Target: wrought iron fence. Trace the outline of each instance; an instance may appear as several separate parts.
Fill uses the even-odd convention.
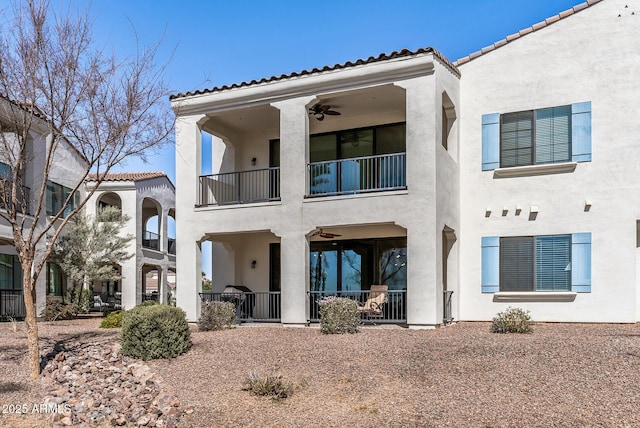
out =
[[[362,322],[385,323],[406,323],[406,290],[389,290],[383,293],[387,293],[387,298],[385,303],[381,305],[380,312],[365,311],[367,300],[373,297],[370,290],[361,290],[359,291],[337,291],[330,292],[310,291],[308,294],[310,301],[310,311],[309,322],[319,322],[320,318],[318,302],[325,297],[334,296],[347,298],[355,300],[358,304]],[[379,290],[372,293],[381,293]]]
[[[0,319],[4,320],[25,318],[26,314],[26,310],[24,302],[23,290],[0,290]]]
[[[199,294],[202,301],[225,301],[233,303],[236,307],[236,313],[239,322],[279,322],[281,319],[281,292],[235,292],[231,293],[209,292],[201,292]]]
[[[250,203],[272,201],[280,199],[280,167],[269,168],[225,173],[202,176],[199,177],[199,189],[198,206]]]
[[[443,322],[445,325],[453,323],[452,308],[452,299],[453,291],[445,290],[443,292]]]
[[[309,163],[309,189],[308,196],[321,196],[351,194],[388,190],[406,189],[406,153],[401,153],[361,157],[346,159]]]
[[[150,249],[159,250],[159,234],[148,231],[144,231],[142,242],[142,247]]]

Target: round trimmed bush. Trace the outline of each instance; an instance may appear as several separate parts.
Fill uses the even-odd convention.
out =
[[[357,305],[354,300],[346,298],[339,298],[334,296],[330,296],[324,298],[318,302],[319,306],[321,332],[324,334],[333,334],[356,333],[360,325],[360,317]]]
[[[121,354],[144,360],[164,358],[173,358],[182,354],[189,350],[191,346],[190,332],[185,313],[182,309],[166,305],[154,305],[150,306],[138,306],[125,312],[122,323],[121,338]]]
[[[103,319],[101,323],[100,328],[118,328],[122,327],[122,322],[124,314],[124,311],[118,310],[119,311],[114,311],[110,313]]]
[[[526,334],[534,332],[529,311],[525,311],[520,308],[514,308],[508,307],[504,312],[500,312],[492,319],[491,332],[496,333],[515,333]]]
[[[201,312],[201,316],[198,320],[198,327],[200,331],[214,331],[234,327],[236,323],[236,309],[234,304],[230,302],[211,301],[207,301],[202,304]]]

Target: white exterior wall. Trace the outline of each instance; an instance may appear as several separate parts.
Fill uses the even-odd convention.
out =
[[[232,279],[256,291],[268,291],[268,244],[275,241],[281,244],[282,323],[290,325],[305,325],[308,316],[309,260],[309,235],[319,227],[339,228],[341,232],[357,229],[356,237],[407,237],[408,254],[407,321],[413,327],[430,327],[442,323],[442,257],[440,237],[444,224],[458,228],[458,178],[457,164],[440,144],[441,93],[445,88],[455,104],[458,98],[458,78],[429,55],[412,59],[371,64],[306,78],[194,97],[174,104],[178,115],[176,126],[176,158],[178,206],[195,207],[201,153],[200,128],[228,141],[226,151],[214,141],[214,153],[223,156],[212,163],[229,169],[227,150],[233,151],[235,171],[268,167],[269,139],[280,138],[281,200],[267,203],[184,208],[177,220],[178,256],[178,282],[186,286],[179,288],[178,305],[186,310],[189,320],[196,320],[199,314],[198,293],[200,289],[199,241],[207,238],[213,240],[213,273],[214,291],[218,291]],[[370,85],[369,80],[382,84],[391,84],[405,94],[405,111],[394,111],[384,115],[332,116],[331,121],[315,122],[313,133],[407,121],[407,190],[331,197],[306,198],[309,126],[308,108],[318,101],[319,94],[340,83],[339,94]],[[279,134],[268,129],[258,135],[239,135],[215,122],[215,112],[227,110],[226,104],[239,108],[268,100],[279,112]],[[448,157],[442,168],[435,166],[440,156]],[[257,269],[250,269],[251,260],[257,260]],[[252,157],[258,158],[255,166],[249,165]],[[404,73],[403,78],[395,80],[391,77]],[[386,71],[390,77],[383,82]],[[235,263],[227,263],[231,256]]]
[[[638,143],[640,132],[640,81],[636,78],[640,58],[640,16],[630,14],[626,1],[605,0],[536,32],[527,35],[461,66],[461,140],[460,161],[462,166],[460,207],[462,216],[460,288],[460,318],[464,320],[488,320],[509,305],[529,309],[534,320],[584,322],[633,322],[639,320],[636,222],[640,217],[640,200],[633,195],[640,194]],[[481,236],[517,236],[578,233],[592,232],[592,293],[578,293],[574,302],[543,302],[493,303],[491,294],[481,294]],[[570,104],[584,101],[592,101],[592,161],[577,164],[574,172],[515,178],[493,178],[493,171],[481,171],[482,145],[481,115],[492,113],[504,113]],[[528,221],[529,207],[533,205],[540,206],[536,220]],[[591,210],[585,212],[585,200],[592,201]],[[489,217],[485,217],[486,206],[494,209]],[[523,208],[520,216],[514,214],[517,205]],[[502,216],[503,207],[508,207],[508,215]]]
[[[175,262],[176,256],[168,254],[168,244],[167,219],[169,210],[175,209],[175,191],[171,182],[165,176],[137,181],[104,181],[86,204],[88,214],[95,217],[98,207],[98,202],[103,195],[109,193],[115,193],[121,198],[121,211],[131,217],[121,230],[122,235],[132,234],[135,238],[127,245],[127,253],[135,255],[121,264],[121,272],[122,276],[120,283],[122,294],[122,306],[127,310],[142,302],[142,284],[143,278],[142,269],[144,265],[151,265],[157,267],[159,274],[159,295],[161,302],[166,298],[167,286],[167,273],[169,269],[175,270],[176,266]],[[161,210],[158,214],[160,229],[160,250],[143,248],[142,242],[144,229],[142,218],[142,208],[145,197],[152,199],[160,205]],[[96,184],[88,181],[87,186],[90,190]]]

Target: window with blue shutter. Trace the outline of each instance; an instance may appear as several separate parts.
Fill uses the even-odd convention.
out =
[[[591,233],[578,233],[571,235],[525,236],[517,237],[482,237],[482,293],[494,293],[500,291],[522,292],[531,291],[560,291],[591,292]]]
[[[482,116],[482,170],[492,170],[500,167],[500,114],[495,113],[493,114],[487,114]]]
[[[495,113],[482,116],[482,170],[512,167],[567,162],[582,162],[591,161],[591,102],[582,102],[570,105],[502,114]]]
[[[499,264],[500,256],[500,238],[496,236],[497,237],[482,237],[482,293],[494,293],[499,291],[499,286],[500,268]]]
[[[572,291],[591,293],[591,233],[577,233],[572,235]]]
[[[571,119],[572,133],[572,160],[575,162],[586,162],[592,160],[591,149],[591,102],[580,102],[572,105],[572,115]]]

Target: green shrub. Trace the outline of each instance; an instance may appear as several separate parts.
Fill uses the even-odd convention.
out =
[[[89,312],[93,304],[93,294],[91,290],[87,289],[83,289],[80,287],[76,287],[67,292],[65,297],[65,301],[71,304],[72,309],[74,316],[80,314],[85,314]]]
[[[145,300],[139,305],[138,306],[146,307],[149,306],[153,306],[159,304],[154,300]]]
[[[236,320],[236,309],[234,304],[230,302],[213,301],[213,302],[206,301],[202,305],[201,316],[198,320],[198,327],[200,331],[214,331],[234,327]]]
[[[533,328],[529,311],[525,311],[519,308],[513,308],[509,307],[503,312],[499,312],[493,319],[491,327],[491,332],[496,333],[533,333]]]
[[[166,305],[153,305],[151,306],[137,306],[125,312],[122,322],[122,329],[120,334],[121,342],[121,354],[144,360],[163,358],[172,358],[182,354],[189,350],[191,346],[190,333],[184,310]]]
[[[101,323],[100,328],[118,328],[122,327],[122,322],[124,315],[124,311],[112,311],[103,319]]]
[[[334,296],[328,296],[319,301],[320,322],[321,332],[325,334],[334,334],[357,333],[360,323],[360,315],[355,301],[347,298],[338,298]]]
[[[75,314],[74,305],[68,302],[65,302],[61,299],[54,296],[46,296],[46,304],[45,308],[40,315],[46,321],[67,320],[73,318]]]
[[[256,371],[251,371],[245,381],[243,389],[260,396],[269,396],[274,399],[281,400],[286,398],[292,395],[294,390],[292,383],[284,379],[283,374],[272,374],[264,376],[259,375]]]

